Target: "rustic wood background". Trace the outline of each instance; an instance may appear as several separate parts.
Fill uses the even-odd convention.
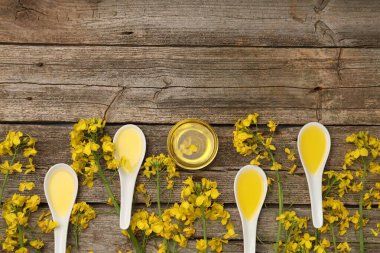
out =
[[[32,175],[11,177],[6,197],[15,192],[21,180],[36,180],[38,184],[33,192],[43,196],[42,182],[48,167],[59,162],[70,163],[69,134],[73,123],[81,118],[104,117],[108,123],[107,131],[112,134],[124,123],[136,123],[143,129],[148,139],[148,155],[166,152],[166,137],[173,123],[188,117],[202,118],[213,124],[220,138],[220,150],[214,162],[206,169],[192,173],[183,170],[182,176],[208,177],[218,181],[226,207],[230,210],[239,237],[224,248],[226,252],[242,252],[241,227],[231,188],[236,171],[250,160],[236,154],[232,144],[233,122],[251,112],[261,112],[263,120],[274,119],[280,122],[279,142],[296,149],[296,136],[301,126],[310,121],[318,121],[328,126],[332,136],[332,150],[327,169],[340,169],[345,151],[349,148],[344,142],[346,134],[366,129],[379,136],[380,114],[380,0],[210,0],[206,1],[146,0],[135,1],[97,0],[0,0],[0,133],[3,137],[9,129],[21,130],[38,138],[37,173]],[[130,245],[118,230],[118,217],[108,213],[113,209],[105,205],[106,195],[97,180],[92,190],[82,188],[78,199],[93,203],[99,216],[81,236],[81,252],[116,252],[118,248],[126,250]],[[309,199],[305,176],[300,169],[294,177],[284,172],[285,203],[301,215],[310,215]],[[268,194],[258,227],[258,252],[271,252],[275,236],[275,218],[277,211],[277,192],[275,188]],[[368,252],[378,252],[380,241],[366,232]],[[356,233],[350,231],[344,239],[350,241],[355,253],[358,248]],[[357,209],[358,196],[348,195],[345,201],[352,210]],[[370,225],[380,221],[378,209],[367,212],[372,220]],[[47,244],[44,252],[52,252],[53,234],[44,237]],[[219,227],[210,225],[210,236],[221,235]],[[143,199],[137,198],[138,205],[142,206]],[[174,189],[177,197],[180,189]],[[380,178],[371,178],[372,183]]]

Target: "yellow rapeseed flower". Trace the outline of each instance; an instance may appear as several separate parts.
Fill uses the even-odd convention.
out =
[[[200,240],[196,240],[196,249],[199,250],[197,251],[202,253],[206,251],[207,247],[207,242],[203,239],[198,239]]]
[[[58,222],[54,221],[47,217],[51,216],[51,213],[49,212],[43,212],[40,216],[37,223],[40,228],[42,232],[47,233],[49,233],[53,231],[59,225]]]
[[[343,253],[350,252],[351,250],[351,249],[348,243],[346,242],[342,242],[344,243],[339,243],[339,246],[338,244],[337,248],[339,251],[339,252]]]
[[[35,186],[34,182],[21,182],[19,185],[19,190],[20,192],[24,192],[26,190],[30,191],[31,190],[35,187]]]
[[[90,221],[96,218],[96,213],[94,209],[89,205],[85,202],[78,202],[80,203],[75,203],[72,210],[70,218],[70,223],[75,226],[79,227],[82,231],[88,227]]]
[[[273,120],[269,120],[267,124],[268,128],[269,128],[270,132],[275,132],[276,128],[278,124],[279,123],[274,122]]]
[[[309,233],[305,233],[302,238],[300,243],[301,245],[305,245],[306,249],[308,249],[308,250],[312,248],[312,240],[313,242],[316,238],[314,236],[310,236],[310,234]]]

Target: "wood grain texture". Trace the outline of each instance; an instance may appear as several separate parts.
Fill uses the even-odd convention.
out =
[[[182,171],[171,197],[166,192],[162,197],[163,201],[172,203],[179,198],[182,180],[189,176],[199,179],[205,177],[218,181],[221,197],[231,216],[239,236],[224,247],[224,252],[243,252],[241,225],[232,190],[233,180],[239,168],[248,163],[251,159],[237,154],[232,144],[233,122],[253,112],[260,112],[264,123],[271,118],[281,123],[274,141],[280,151],[285,147],[296,149],[297,135],[302,125],[313,120],[326,124],[332,137],[332,148],[326,169],[340,170],[345,152],[352,147],[343,141],[348,134],[364,129],[380,137],[380,1],[376,0],[254,0],[196,0],[192,1],[162,0],[123,1],[113,0],[0,0],[0,139],[11,129],[22,131],[38,138],[37,172],[30,175],[11,175],[5,195],[5,199],[17,191],[19,182],[33,180],[37,185],[31,193],[41,195],[41,211],[48,209],[42,187],[45,174],[49,167],[60,162],[71,163],[69,132],[74,122],[81,118],[101,117],[108,121],[106,131],[112,136],[121,125],[134,122],[142,128],[147,138],[147,156],[166,152],[166,138],[172,124],[187,117],[200,118],[212,123],[219,137],[219,152],[212,164],[205,169],[197,172]],[[96,178],[93,189],[82,187],[77,200],[90,202],[98,212],[98,217],[82,235],[80,252],[109,253],[132,248],[127,239],[119,232],[118,218],[105,203],[108,196]],[[294,176],[282,171],[286,208],[294,210],[301,216],[310,216],[309,197],[305,176],[298,161],[299,168]],[[276,230],[277,190],[275,185],[268,193],[258,226],[257,252],[272,252]],[[376,209],[365,211],[371,221],[365,231],[367,253],[379,252],[380,241],[371,235],[370,228],[380,221],[380,214]],[[350,231],[337,241],[349,241],[353,252],[359,252],[357,233]],[[348,194],[343,198],[352,214],[358,207],[358,194]],[[44,252],[53,252],[53,234],[43,235],[46,246]],[[209,236],[220,236],[223,232],[218,224],[209,224]],[[201,237],[199,226],[195,238],[189,241],[189,248],[180,252],[194,252],[196,239]],[[140,175],[137,181],[145,183],[148,191],[154,192],[155,186]],[[142,196],[135,194],[135,209],[145,206]],[[114,173],[113,190],[119,196],[118,175]],[[286,160],[285,153],[278,151],[275,158],[282,163]],[[380,180],[378,176],[369,178],[368,183],[373,184]],[[152,210],[156,205],[156,196],[152,193]],[[267,174],[273,177],[273,172],[263,165]],[[5,225],[0,218],[0,232]],[[150,245],[151,252],[156,252],[154,245]],[[68,241],[73,244],[71,233]],[[107,171],[109,177],[114,172]]]
[[[380,42],[379,21],[380,2],[376,0],[325,1],[319,0],[288,1],[274,0],[264,0],[256,1],[244,0],[180,1],[174,0],[166,1],[146,0],[137,2],[133,1],[100,0],[94,1],[79,0],[74,2],[69,0],[58,1],[38,0],[3,0],[0,4],[0,42],[13,43],[93,44],[112,45],[188,45],[197,46],[201,45],[214,46],[301,46],[316,47],[321,46],[368,47],[378,47]]]
[[[380,87],[377,80],[380,76],[380,49],[297,49],[282,48],[278,49],[258,48],[170,48],[152,47],[141,48],[117,47],[70,47],[0,46],[0,108],[0,120],[10,122],[24,121],[33,122],[73,122],[84,117],[104,117],[110,122],[172,123],[187,117],[201,117],[209,122],[219,124],[233,124],[237,117],[242,117],[253,111],[259,111],[268,118],[275,118],[285,124],[301,124],[311,121],[319,121],[325,124],[378,125],[380,118]]]

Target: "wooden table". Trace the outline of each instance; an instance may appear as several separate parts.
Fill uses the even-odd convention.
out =
[[[220,151],[214,162],[206,169],[193,173],[182,170],[182,176],[208,177],[218,181],[226,207],[230,211],[239,237],[224,248],[226,252],[242,252],[241,227],[232,192],[233,179],[238,169],[250,161],[236,154],[232,144],[233,123],[251,112],[260,112],[263,120],[274,119],[281,123],[277,141],[296,149],[296,137],[301,125],[312,120],[326,124],[331,133],[333,148],[327,169],[341,169],[344,153],[349,147],[344,141],[347,134],[361,130],[368,130],[380,137],[380,49],[380,0],[321,1],[244,0],[172,1],[151,0],[135,1],[97,0],[0,0],[0,132],[3,137],[10,128],[20,130],[39,138],[36,175],[14,177],[10,182],[7,196],[16,191],[20,180],[37,180],[37,187],[33,192],[43,196],[42,188],[43,178],[49,166],[61,162],[70,163],[69,134],[73,123],[82,118],[102,117],[108,121],[107,131],[112,135],[121,124],[136,123],[143,129],[148,139],[148,155],[166,152],[166,137],[172,124],[187,117],[201,118],[213,124],[220,138]],[[98,216],[82,236],[81,251],[116,252],[118,248],[126,249],[129,245],[118,229],[118,217],[109,213],[112,209],[103,203],[108,198],[97,180],[93,189],[82,188],[78,200],[91,202],[98,212]],[[305,176],[300,168],[295,176],[291,176],[284,172],[285,202],[300,215],[310,215],[309,200]],[[275,234],[277,206],[277,192],[275,188],[268,196],[258,227],[258,235],[263,242],[258,244],[258,252],[271,252]],[[366,231],[368,252],[376,252],[380,246],[380,240]],[[358,239],[352,231],[345,237],[351,243],[354,253],[358,251]],[[348,195],[345,199],[351,210],[357,209],[357,196]],[[380,221],[379,210],[372,210],[368,212],[373,224]],[[45,252],[52,252],[52,234],[43,237],[47,243]],[[221,235],[219,228],[211,226],[210,235]],[[176,187],[175,198],[181,190]]]

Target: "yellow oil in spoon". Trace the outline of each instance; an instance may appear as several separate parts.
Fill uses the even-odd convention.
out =
[[[72,174],[67,171],[63,169],[59,169],[54,171],[50,177],[48,183],[48,196],[49,196],[52,208],[58,216],[63,217],[67,215],[70,210],[74,200],[76,193],[75,180]]]
[[[237,185],[236,187],[238,204],[243,216],[249,221],[261,206],[260,205],[262,201],[264,188],[263,180],[261,175],[257,171],[249,169],[251,170],[246,170],[242,172],[237,180]]]
[[[302,158],[303,163],[305,168],[310,172],[314,174],[320,169],[322,163],[325,159],[326,153],[328,148],[327,137],[323,129],[315,125],[312,125],[305,128],[300,135],[299,146],[300,151]]]
[[[143,141],[141,137],[141,133],[135,128],[131,127],[123,128],[116,138],[115,149],[118,159],[121,159],[121,167],[128,172],[133,172],[138,166],[141,159],[142,152],[144,151]]]

